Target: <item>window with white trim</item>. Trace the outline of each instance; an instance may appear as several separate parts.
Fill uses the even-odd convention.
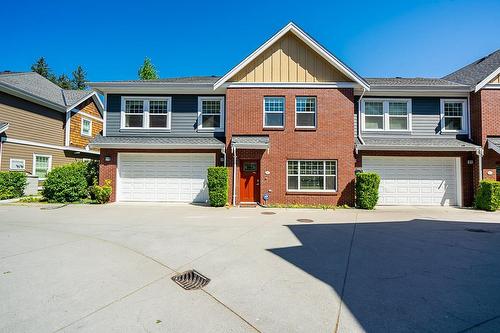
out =
[[[309,97],[305,96],[303,97],[296,97],[296,101],[295,106],[296,106],[295,123],[297,128],[316,128],[316,97]]]
[[[219,131],[224,131],[224,97],[216,96],[218,97],[198,97],[198,130]]]
[[[411,131],[411,99],[363,99],[362,104],[362,127],[364,131]]]
[[[12,171],[21,171],[25,170],[25,160],[23,159],[17,159],[11,158],[10,161],[9,165],[9,169]]]
[[[52,156],[50,155],[42,155],[34,154],[33,157],[33,174],[37,176],[41,179],[45,179],[46,178],[48,173],[51,169],[52,163]]]
[[[271,128],[284,128],[285,101],[285,97],[264,97],[264,127]]]
[[[467,104],[467,100],[459,99],[441,99],[441,127],[443,132],[467,133],[467,121],[466,116]]]
[[[81,135],[87,136],[91,136],[92,134],[92,122],[91,120],[86,118],[82,118],[81,121]]]
[[[333,191],[331,192],[337,191],[337,160],[291,160],[287,162],[287,191]]]
[[[158,129],[169,130],[171,122],[171,97],[150,97],[146,98],[142,97],[122,97],[122,106],[121,129]]]

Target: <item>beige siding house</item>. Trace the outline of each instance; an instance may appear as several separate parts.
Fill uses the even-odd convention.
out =
[[[100,152],[89,149],[88,144],[90,140],[102,131],[102,117],[103,107],[96,93],[90,91],[64,90],[38,74],[30,72],[22,73],[0,72],[0,171],[22,171],[43,180],[51,169],[57,166],[84,159],[98,159]]]

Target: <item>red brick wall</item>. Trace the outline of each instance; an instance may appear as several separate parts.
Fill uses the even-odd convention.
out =
[[[500,136],[500,90],[494,89],[483,89],[476,93],[471,93],[471,118],[473,139],[475,143],[480,145],[484,148],[483,167],[483,178],[488,179],[497,179],[496,166],[500,164],[500,155],[487,147],[487,136]],[[487,174],[491,171],[491,175]]]
[[[476,161],[471,165],[467,164],[467,160],[473,160],[476,155],[475,152],[408,152],[386,151],[364,151],[357,155],[356,166],[358,167],[362,167],[362,156],[399,156],[416,157],[420,156],[425,157],[460,157],[461,159],[462,194],[463,206],[470,207],[473,203],[474,192],[473,179],[473,173],[477,174],[477,166]]]
[[[152,150],[130,149],[100,149],[100,158],[99,181],[100,185],[103,185],[106,179],[112,179],[112,187],[113,189],[110,201],[113,202],[116,200],[116,181],[117,159],[118,153],[125,152],[150,153],[216,153],[216,165],[222,165],[221,159],[222,155],[220,150],[166,150],[156,149]],[[110,157],[112,159],[109,161],[105,161],[106,157]]]
[[[354,98],[352,89],[285,89],[263,88],[228,88],[226,95],[226,136],[228,164],[232,178],[232,155],[230,147],[232,135],[268,135],[270,139],[270,147],[269,152],[261,150],[238,150],[237,157],[243,159],[261,159],[260,169],[261,179],[260,193],[261,203],[263,194],[271,190],[269,203],[338,204],[354,205]],[[338,160],[338,192],[330,194],[320,193],[291,193],[286,191],[286,161],[293,159],[308,159],[312,160],[333,159]],[[263,130],[263,96],[282,96],[286,97],[285,125],[283,130]],[[295,129],[295,96],[317,96],[317,129],[312,131]],[[237,189],[235,193],[239,193],[239,169],[237,175]],[[230,202],[232,197],[232,179],[230,183]],[[269,175],[265,175],[265,171],[270,171]]]

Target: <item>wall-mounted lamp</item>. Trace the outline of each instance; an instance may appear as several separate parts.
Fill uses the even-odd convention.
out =
[[[474,161],[472,160],[467,160],[467,164],[470,165],[474,164]]]
[[[112,160],[111,156],[105,156],[104,159],[105,162],[110,162]]]

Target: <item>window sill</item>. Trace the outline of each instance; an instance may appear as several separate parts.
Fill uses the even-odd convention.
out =
[[[263,127],[263,131],[283,131],[286,129],[283,127]]]
[[[317,196],[337,196],[339,195],[338,192],[328,191],[320,192],[322,191],[286,191],[285,195],[298,195]]]
[[[295,131],[315,131],[318,129],[315,127],[295,127]]]
[[[161,128],[120,128],[119,132],[158,132],[165,133],[171,132],[171,129]]]
[[[199,128],[198,127],[197,132],[206,133],[223,132],[224,132],[224,129],[209,129]]]

